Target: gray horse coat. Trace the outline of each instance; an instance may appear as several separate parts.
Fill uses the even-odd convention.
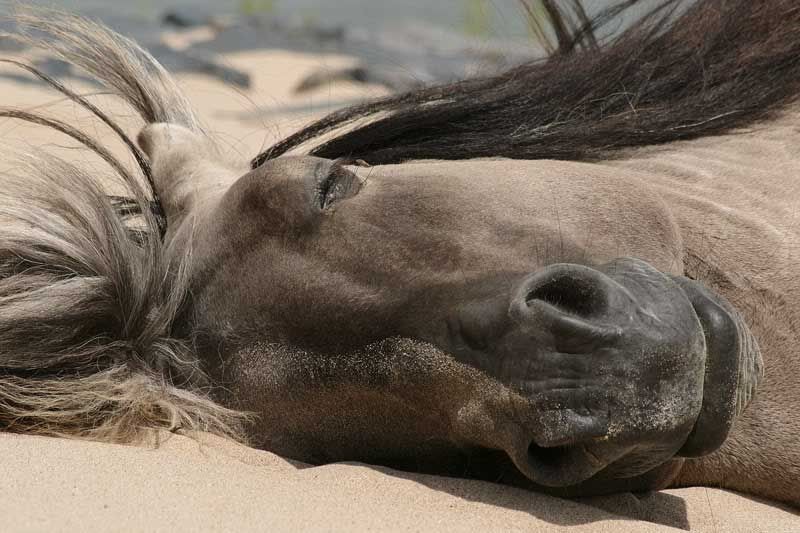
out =
[[[484,159],[357,166],[358,157],[279,156],[294,138],[248,164],[231,160],[201,125],[169,75],[143,51],[102,26],[74,17],[50,13],[19,16],[22,32],[93,75],[132,106],[146,122],[135,145],[115,123],[86,99],[22,64],[106,123],[127,144],[139,168],[130,171],[92,138],[69,125],[18,109],[0,115],[45,124],[79,140],[107,161],[129,196],[110,200],[89,172],[45,154],[28,155],[19,176],[4,179],[0,218],[10,221],[0,236],[0,422],[6,430],[127,442],[157,429],[215,431],[308,463],[361,459],[421,471],[460,473],[569,495],[654,488],[674,484],[713,484],[799,504],[800,456],[796,444],[798,359],[792,351],[797,299],[794,260],[797,171],[795,116],[758,99],[769,89],[785,104],[794,97],[770,86],[735,99],[702,99],[718,106],[691,112],[706,113],[733,102],[753,110],[719,137],[701,128],[691,141],[667,144],[635,125],[635,115],[610,126],[604,113],[584,124],[548,122],[543,131],[567,124],[566,138],[596,126],[633,136],[607,159],[594,162]],[[768,50],[764,63],[786,73],[786,52],[759,32],[769,23],[793,38],[800,25],[792,3],[735,4],[755,42],[748,50]],[[471,115],[461,113],[412,138],[370,154],[379,161],[410,145],[411,152],[468,127]],[[311,153],[324,155],[361,138],[366,150],[386,136],[379,121],[333,140]],[[470,129],[453,157],[469,147],[504,154]],[[478,96],[493,94],[495,79],[456,86],[455,91],[478,87]],[[434,117],[452,102],[446,98],[413,108]],[[527,150],[542,141],[524,119],[505,140],[533,131]],[[734,64],[751,74],[752,53],[736,49]],[[724,14],[712,0],[702,2],[695,15]],[[675,66],[664,83],[696,81]],[[529,69],[557,80],[557,63]],[[690,124],[680,121],[663,131],[683,131],[717,119]],[[686,48],[680,24],[665,35]],[[720,78],[720,88],[749,77]],[[406,98],[439,94],[435,88]],[[514,105],[499,106],[513,117]]]

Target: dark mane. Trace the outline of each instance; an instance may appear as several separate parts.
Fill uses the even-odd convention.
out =
[[[497,156],[522,159],[596,160],[618,156],[626,149],[724,133],[770,119],[797,99],[800,89],[800,4],[795,0],[700,0],[689,5],[683,0],[664,0],[618,36],[598,45],[586,36],[640,0],[621,2],[565,36],[567,24],[560,24],[557,50],[546,60],[525,64],[494,77],[480,78],[410,92],[337,111],[272,146],[252,161],[254,167],[309,142],[317,144],[307,152],[323,158],[361,159],[371,164],[391,164],[413,159],[460,159]]]

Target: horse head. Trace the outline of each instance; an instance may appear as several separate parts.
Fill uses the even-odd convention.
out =
[[[240,174],[213,149],[204,135],[176,125],[154,124],[141,131],[138,142],[149,157],[170,230],[167,245],[174,254],[189,254],[190,296],[180,322],[215,381],[224,385],[221,402],[261,415],[252,436],[260,445],[297,459],[314,462],[363,459],[401,463],[413,457],[446,455],[453,450],[502,450],[528,479],[542,486],[559,487],[641,475],[677,456],[705,455],[719,447],[749,397],[755,378],[744,370],[758,365],[759,351],[740,315],[721,297],[682,275],[681,242],[674,222],[663,203],[634,177],[598,171],[580,163],[489,161],[360,167],[314,157],[279,157]]]

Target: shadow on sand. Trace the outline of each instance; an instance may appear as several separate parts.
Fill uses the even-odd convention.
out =
[[[396,478],[407,480],[470,502],[475,502],[529,514],[539,520],[558,526],[569,526],[582,525],[611,520],[622,520],[643,521],[684,530],[690,530],[686,502],[680,497],[664,492],[633,493],[629,492],[604,496],[586,497],[573,500],[561,498],[521,488],[479,480],[406,472],[385,467],[348,462],[344,463],[365,467]]]

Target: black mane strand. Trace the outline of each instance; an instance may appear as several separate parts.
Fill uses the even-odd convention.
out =
[[[370,164],[390,164],[415,159],[464,159],[480,157],[504,157],[522,159],[602,160],[619,156],[626,149],[724,133],[770,119],[796,100],[800,90],[800,4],[795,0],[701,0],[688,4],[679,0],[663,1],[616,37],[597,44],[586,36],[640,0],[627,0],[597,16],[568,35],[559,35],[559,47],[547,59],[519,66],[499,75],[426,88],[337,111],[272,146],[252,161],[253,167],[310,142],[309,154],[329,159],[362,160]]]

